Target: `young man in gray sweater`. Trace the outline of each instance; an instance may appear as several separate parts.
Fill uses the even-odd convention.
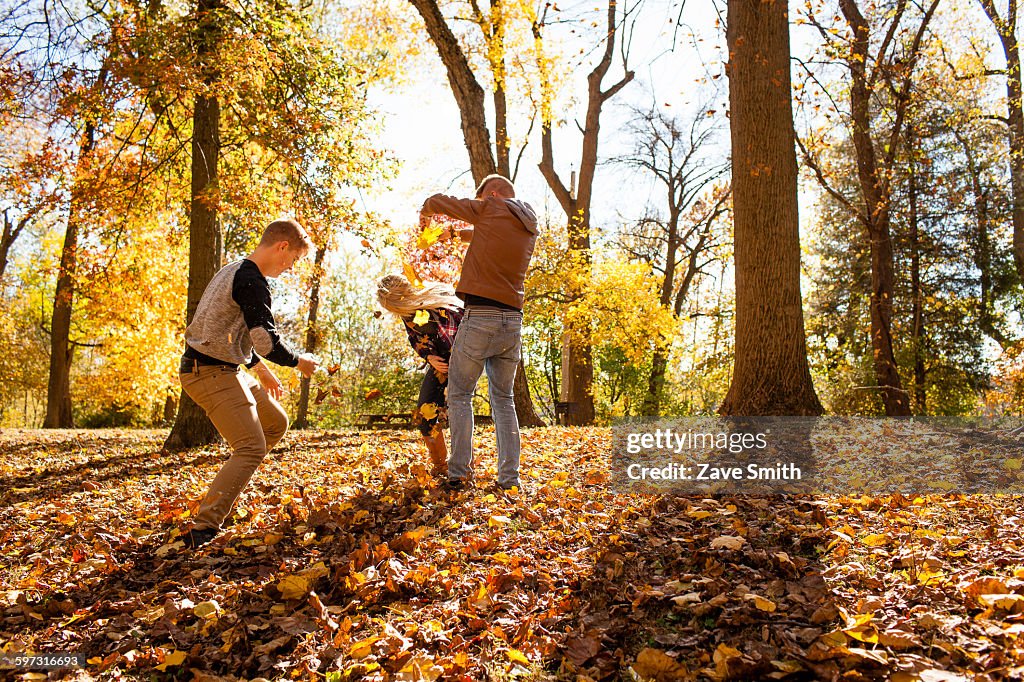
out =
[[[194,526],[183,538],[187,547],[194,548],[207,543],[216,536],[238,497],[265,456],[287,431],[288,417],[278,401],[283,391],[282,384],[262,359],[284,366],[295,367],[308,378],[318,365],[312,356],[298,354],[280,339],[271,310],[271,298],[267,278],[279,277],[310,251],[312,241],[296,220],[277,220],[266,228],[259,244],[249,257],[225,266],[212,278],[185,333],[187,348],[181,359],[180,380],[183,389],[206,413],[218,431],[231,447],[232,455],[217,475],[199,509]],[[258,382],[249,374],[240,371],[240,364],[255,371]]]

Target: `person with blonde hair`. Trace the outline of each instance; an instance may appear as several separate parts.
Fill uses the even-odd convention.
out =
[[[425,372],[413,418],[423,437],[432,463],[432,475],[447,478],[447,451],[443,431],[448,422],[446,392],[448,381],[448,364],[457,330],[463,315],[462,304],[451,287],[442,283],[425,283],[423,287],[414,287],[404,275],[388,275],[378,282],[377,299],[381,306],[401,319],[414,351],[429,364]]]

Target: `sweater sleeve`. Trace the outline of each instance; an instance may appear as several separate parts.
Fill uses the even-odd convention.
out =
[[[251,338],[255,352],[260,356],[282,366],[295,367],[298,363],[298,355],[280,338],[276,329],[276,323],[271,310],[271,299],[269,287],[264,278],[249,272],[243,266],[236,274],[231,295],[240,308]]]
[[[421,214],[428,215],[443,214],[470,224],[476,224],[482,213],[483,202],[472,199],[461,199],[441,194],[435,194],[425,201],[421,210]]]

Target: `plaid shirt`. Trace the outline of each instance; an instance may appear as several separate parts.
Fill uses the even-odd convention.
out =
[[[440,356],[446,363],[450,358],[451,352],[459,324],[462,319],[464,312],[462,308],[441,308],[427,310],[430,319],[422,325],[415,325],[410,317],[404,320],[410,343],[417,354],[424,359],[431,355]]]

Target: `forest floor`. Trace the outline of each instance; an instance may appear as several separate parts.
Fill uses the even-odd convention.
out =
[[[22,667],[0,671],[0,678],[128,679],[509,680],[1024,680],[1024,498],[992,495],[904,497],[720,496],[712,498],[618,494],[608,479],[610,429],[551,428],[523,431],[524,494],[506,494],[494,488],[493,429],[478,433],[478,486],[457,494],[442,493],[423,467],[426,455],[414,432],[291,432],[255,475],[226,531],[205,549],[188,552],[177,539],[228,451],[221,445],[170,455],[160,453],[164,431],[0,431],[0,640],[9,663],[19,654],[80,654],[85,667],[53,671]]]

